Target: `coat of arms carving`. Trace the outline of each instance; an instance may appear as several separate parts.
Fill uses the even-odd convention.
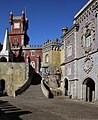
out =
[[[84,61],[83,67],[84,71],[88,74],[91,70],[93,66],[93,61],[91,56],[87,55]]]

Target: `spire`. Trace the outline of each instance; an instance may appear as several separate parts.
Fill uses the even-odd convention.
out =
[[[9,51],[10,49],[9,38],[9,34],[8,29],[7,27],[5,34],[3,45],[3,47],[2,51]]]

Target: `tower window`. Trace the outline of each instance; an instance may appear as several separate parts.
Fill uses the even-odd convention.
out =
[[[25,56],[25,52],[23,50],[21,54],[23,56]]]
[[[32,57],[33,56],[35,55],[35,51],[33,49],[31,52]]]
[[[19,46],[18,39],[16,37],[13,41],[12,46],[17,46],[18,47]]]
[[[18,43],[18,39],[16,37],[14,40],[14,43]]]

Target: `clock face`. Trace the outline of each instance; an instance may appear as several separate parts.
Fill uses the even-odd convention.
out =
[[[20,28],[20,23],[14,23],[14,28]]]

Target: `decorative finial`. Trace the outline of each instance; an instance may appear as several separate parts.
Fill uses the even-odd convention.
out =
[[[11,14],[13,14],[11,10],[10,13]]]

